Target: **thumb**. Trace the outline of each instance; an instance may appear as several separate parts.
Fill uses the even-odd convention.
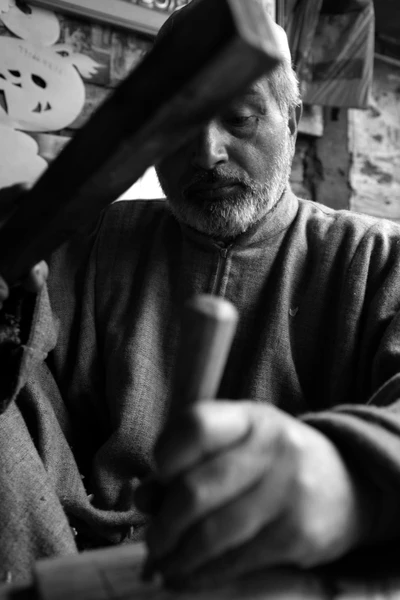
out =
[[[22,282],[23,288],[30,292],[37,293],[41,290],[47,280],[49,271],[47,263],[45,261],[41,261],[32,268],[27,278]]]

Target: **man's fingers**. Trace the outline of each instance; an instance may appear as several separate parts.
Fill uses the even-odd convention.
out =
[[[207,527],[207,515],[223,508],[262,479],[268,470],[268,458],[253,451],[250,437],[241,444],[211,457],[183,474],[171,483],[166,489],[166,494],[160,511],[156,516],[148,530],[147,539],[150,552],[155,558],[165,555],[172,551],[179,540],[191,527],[200,522],[202,526]],[[221,516],[218,512],[214,514]]]
[[[190,410],[172,420],[161,435],[157,443],[155,451],[155,457],[159,479],[166,481],[175,478],[181,473],[222,450],[239,443],[249,434],[252,425],[248,413],[244,408],[242,403],[234,404],[221,401],[206,401],[198,404]]]
[[[193,419],[191,426],[187,418],[177,421],[179,429],[172,428],[160,445],[158,461],[166,492],[163,504],[148,530],[147,538],[150,554],[154,560],[162,560],[179,551],[181,565],[190,560],[204,560],[205,555],[214,556],[214,552],[226,551],[233,542],[237,543],[254,529],[254,517],[259,527],[269,522],[290,503],[296,479],[293,475],[297,461],[293,448],[291,431],[293,420],[283,416],[275,410],[246,403],[209,402],[193,409],[189,416]],[[243,524],[236,528],[240,539],[233,539],[224,533],[225,526],[234,528],[236,508],[238,512],[237,520],[243,519]],[[192,540],[199,539],[190,551],[185,546],[182,553],[178,549],[185,539]],[[216,531],[213,543],[209,531]],[[198,547],[200,553],[195,556],[191,555]],[[209,542],[207,552],[205,548],[204,538]],[[258,517],[265,520],[257,522]]]
[[[24,288],[28,291],[35,293],[39,293],[47,280],[49,272],[47,263],[44,261],[42,261],[36,265],[31,270],[29,274],[22,284]]]
[[[174,571],[170,568],[161,571],[167,583],[171,582],[172,586],[183,587],[189,587],[196,590],[210,588],[225,584],[250,573],[275,567],[295,564],[298,552],[298,544],[293,533],[292,526],[287,514],[283,513],[278,518],[258,531],[253,537],[243,543],[235,546],[206,562],[198,568],[185,572],[177,565]]]
[[[240,538],[244,538],[252,531],[269,522],[291,502],[290,494],[292,490],[292,460],[282,444],[269,448],[267,431],[260,441],[260,433],[253,430],[240,444],[214,455],[190,469],[168,485],[162,508],[149,528],[147,538],[150,553],[156,559],[167,555],[175,550],[183,539],[195,540],[197,535],[201,541],[195,543],[191,551],[185,547],[182,553],[182,564],[191,557],[193,552],[200,552],[195,556],[203,561],[206,551],[203,543],[205,539],[209,542],[207,551],[210,556],[227,549],[232,542],[237,540],[225,534],[225,527],[236,529]],[[274,438],[274,429],[271,424],[270,437]],[[210,532],[215,532],[215,539],[211,540]]]
[[[49,271],[46,261],[42,261],[34,266],[27,277],[22,283],[23,288],[30,292],[35,293],[39,293],[47,280]],[[4,302],[8,299],[10,291],[6,282],[0,275],[0,311],[3,307]]]
[[[169,556],[161,560],[161,569],[164,575],[169,578],[184,577],[234,549],[242,546],[258,535],[258,533],[277,517],[284,507],[284,503],[268,502],[268,487],[265,480],[260,480],[254,485],[227,505],[223,505],[190,528],[182,539],[177,549]]]

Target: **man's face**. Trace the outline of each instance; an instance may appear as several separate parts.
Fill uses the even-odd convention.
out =
[[[178,220],[203,233],[222,240],[232,238],[246,230],[264,216],[279,200],[288,182],[293,154],[296,130],[295,119],[282,114],[270,91],[266,80],[260,80],[251,86],[246,94],[231,103],[223,113],[203,127],[197,137],[158,165],[157,173],[171,210]]]

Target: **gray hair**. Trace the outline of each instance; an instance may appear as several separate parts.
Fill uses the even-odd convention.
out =
[[[291,61],[285,58],[283,62],[276,67],[270,74],[266,75],[266,80],[282,114],[286,115],[290,110],[301,105],[301,99],[299,82],[296,74],[292,66]]]

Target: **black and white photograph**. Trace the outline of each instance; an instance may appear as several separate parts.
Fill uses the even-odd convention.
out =
[[[400,600],[400,104],[400,0],[0,0],[0,600]]]

